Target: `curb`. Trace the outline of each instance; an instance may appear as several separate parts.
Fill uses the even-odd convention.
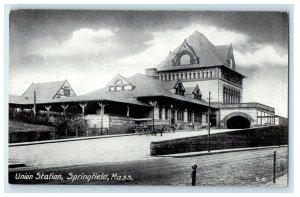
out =
[[[69,142],[75,141],[88,140],[94,139],[109,138],[120,137],[127,136],[140,135],[136,133],[131,133],[129,134],[112,135],[98,136],[85,137],[75,138],[63,139],[55,140],[51,140],[39,141],[31,142],[13,143],[9,144],[8,147],[25,146],[31,145],[46,144],[52,143]]]
[[[225,153],[236,152],[248,151],[264,149],[278,148],[283,147],[287,147],[287,145],[283,145],[279,146],[273,146],[259,147],[247,148],[239,149],[235,149],[217,150],[209,152],[203,152],[205,151],[198,152],[174,154],[164,155],[160,155],[154,157],[165,157],[182,158],[191,157],[207,155],[221,154]]]

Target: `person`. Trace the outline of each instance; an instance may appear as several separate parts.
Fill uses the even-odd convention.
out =
[[[163,130],[163,126],[161,124],[160,126],[160,134],[162,137]]]

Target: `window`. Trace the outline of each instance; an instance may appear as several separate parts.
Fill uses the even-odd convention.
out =
[[[168,110],[169,109],[165,108],[165,118],[167,121],[168,117]]]
[[[201,100],[202,99],[202,95],[200,94],[194,93],[193,96],[194,99]]]
[[[184,88],[181,82],[179,81],[176,85],[175,90],[175,94],[177,94],[183,96],[184,96],[185,89]]]
[[[192,122],[192,112],[190,111],[188,111],[188,122]]]
[[[191,59],[190,55],[186,54],[185,54],[181,56],[180,61],[180,65],[189,65],[191,63]]]
[[[201,112],[195,112],[194,117],[194,122],[201,123],[202,121],[202,116]]]
[[[64,95],[66,96],[70,96],[70,89],[67,87],[65,87],[64,90]]]
[[[114,91],[114,86],[112,86],[108,89],[112,92]]]
[[[121,91],[122,89],[122,87],[120,86],[116,86],[115,90],[117,91]]]
[[[121,80],[117,80],[115,83],[115,85],[121,85],[122,83],[122,81]]]
[[[163,108],[159,107],[159,119],[162,119],[162,109]]]
[[[129,91],[133,89],[134,88],[130,85],[126,85],[125,87],[124,85],[124,90]]]
[[[178,110],[177,113],[177,120],[180,121],[184,121],[184,111],[182,110]]]

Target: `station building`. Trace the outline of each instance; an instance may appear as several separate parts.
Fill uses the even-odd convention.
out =
[[[91,126],[108,128],[111,133],[127,133],[132,126],[142,124],[174,124],[180,129],[186,129],[196,125],[208,125],[208,112],[210,108],[210,121],[212,127],[223,128],[247,128],[278,124],[282,123],[281,117],[275,115],[275,108],[255,102],[243,103],[243,81],[246,77],[237,70],[232,45],[215,46],[200,32],[196,31],[186,39],[175,49],[155,68],[147,68],[144,74],[136,74],[127,78],[119,74],[112,79],[105,87],[87,94],[78,96],[67,81],[31,84],[22,96],[10,95],[9,102],[10,107],[17,110],[32,109],[34,102],[33,94],[36,94],[36,110],[50,114],[66,112],[71,109],[83,115]]]

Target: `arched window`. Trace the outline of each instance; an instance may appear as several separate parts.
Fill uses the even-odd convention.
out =
[[[189,65],[191,63],[191,59],[190,55],[186,54],[185,54],[181,56],[180,61],[180,65]]]

